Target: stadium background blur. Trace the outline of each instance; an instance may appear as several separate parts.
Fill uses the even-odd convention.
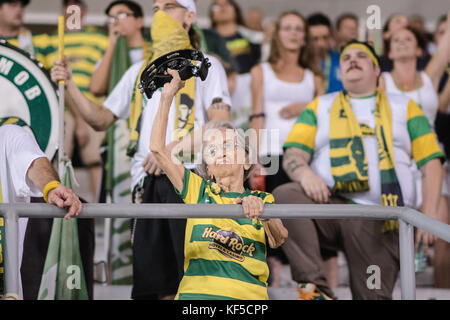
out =
[[[341,14],[345,12],[351,12],[357,15],[364,23],[360,24],[363,29],[367,18],[367,8],[371,5],[376,5],[380,7],[381,11],[381,24],[383,24],[391,14],[399,12],[409,16],[415,14],[419,14],[423,17],[427,31],[433,32],[437,18],[446,12],[448,5],[448,0],[394,0],[317,0],[313,1],[309,0],[281,0],[277,1],[269,0],[238,0],[237,2],[244,12],[250,8],[259,8],[264,14],[264,22],[275,20],[280,13],[285,11],[294,9],[301,12],[305,16],[317,12],[324,12],[333,22]],[[56,26],[57,18],[61,9],[58,2],[55,6],[55,1],[49,0],[31,1],[26,11],[24,20],[27,27],[34,31],[48,28],[50,26]],[[106,22],[106,18],[104,10],[110,2],[109,0],[92,0],[86,1],[88,5],[88,14],[86,18],[87,24],[91,25],[104,26]],[[208,27],[210,23],[208,16],[208,10],[211,0],[197,0],[198,12],[198,24],[202,27]],[[143,7],[145,18],[145,25],[150,27],[151,19],[151,8],[153,1],[149,0],[134,0]]]
[[[257,8],[263,12],[263,26],[273,22],[281,12],[292,10],[300,11],[304,17],[317,12],[325,13],[334,24],[338,16],[344,13],[351,12],[359,17],[359,38],[366,39],[366,22],[371,13],[366,12],[369,6],[376,5],[380,8],[381,28],[373,32],[381,37],[382,29],[387,19],[394,13],[401,13],[409,17],[413,15],[419,15],[423,18],[427,32],[432,33],[435,29],[438,18],[448,11],[448,0],[350,0],[277,0],[237,0],[244,14],[251,8]],[[56,28],[57,18],[61,13],[60,3],[53,0],[33,0],[26,9],[24,18],[25,26],[34,33],[52,33]],[[425,273],[417,276],[417,299],[441,299],[450,300],[450,290],[440,290],[432,289],[433,279],[431,267]],[[112,0],[87,0],[88,12],[85,21],[86,25],[94,25],[106,30],[107,17],[103,11]],[[284,266],[281,277],[280,288],[269,288],[269,294],[271,298],[280,299],[296,299],[297,293],[294,283],[290,277],[289,266]],[[105,286],[97,284],[94,291],[95,299],[129,299],[131,286]],[[350,291],[348,287],[348,273],[345,260],[340,253],[339,266],[339,286],[336,290],[336,295],[342,300],[351,299]],[[77,193],[88,201],[92,201],[89,191],[87,170],[77,167],[76,174],[80,186],[73,188]],[[197,22],[200,27],[211,27],[208,12],[212,0],[197,0]],[[103,240],[103,220],[96,221],[96,246],[95,263],[103,260],[104,253]],[[150,27],[152,15],[151,10],[153,0],[133,0],[141,5],[144,10],[145,27]],[[398,282],[393,295],[394,299],[400,299],[400,290]],[[97,280],[103,278],[102,272],[96,275]]]

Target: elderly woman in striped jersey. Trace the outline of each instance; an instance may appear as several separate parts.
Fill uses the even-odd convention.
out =
[[[166,130],[171,102],[175,95],[184,85],[176,71],[168,70],[173,79],[164,86],[158,111],[151,134],[150,148],[162,170],[166,173],[176,190],[187,204],[207,203],[226,204],[241,204],[244,210],[244,216],[240,219],[225,219],[213,218],[216,213],[211,212],[211,219],[188,219],[186,228],[185,249],[185,272],[175,299],[268,299],[267,282],[269,271],[266,260],[266,233],[271,247],[276,247],[282,244],[287,236],[287,231],[278,219],[259,220],[265,203],[274,203],[274,198],[270,193],[246,190],[243,183],[252,168],[249,159],[249,148],[244,139],[229,122],[215,122],[205,127],[202,144],[202,164],[197,167],[198,175],[185,168],[165,145]]]

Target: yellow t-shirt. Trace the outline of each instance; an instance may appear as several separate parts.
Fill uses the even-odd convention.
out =
[[[183,300],[199,299],[203,300],[224,299],[260,300],[268,299],[267,288],[267,282],[269,271],[266,260],[266,240],[265,233],[262,223],[256,219],[216,219],[212,218],[200,219],[187,219],[185,242],[185,255],[184,276],[179,287],[176,299]],[[189,170],[185,169],[183,190],[180,194],[186,204],[236,204],[236,198],[252,195],[262,198],[265,203],[273,203],[274,199],[271,194],[263,192],[246,190],[243,194],[223,192],[218,185],[210,181],[206,181]]]

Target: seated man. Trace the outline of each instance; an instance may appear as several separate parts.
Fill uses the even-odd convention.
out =
[[[338,204],[353,203],[371,205],[400,206],[414,206],[415,200],[414,179],[409,171],[412,157],[423,174],[424,194],[423,213],[435,219],[442,180],[442,169],[440,158],[444,156],[438,145],[435,134],[431,132],[427,119],[418,105],[402,95],[388,94],[377,88],[377,80],[380,73],[379,60],[374,51],[368,44],[355,41],[346,45],[341,52],[341,75],[345,90],[316,98],[299,117],[284,145],[285,155],[283,166],[293,182],[278,187],[273,193],[277,203],[297,203],[306,204],[323,203]],[[392,221],[354,219],[326,220],[291,219],[282,221],[291,235],[283,247],[291,264],[293,279],[299,283],[300,299],[326,299],[334,296],[327,283],[320,254],[320,248],[344,251],[349,265],[351,290],[354,299],[391,299],[399,269],[398,224]],[[367,287],[367,267],[377,265],[381,270],[381,288],[372,290]],[[416,232],[416,247],[421,240],[426,247],[434,241],[434,236],[420,229]]]

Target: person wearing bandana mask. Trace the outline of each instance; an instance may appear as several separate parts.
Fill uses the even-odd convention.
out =
[[[84,119],[96,130],[104,131],[118,119],[128,119],[131,129],[129,154],[133,154],[131,173],[132,178],[133,202],[138,203],[183,203],[182,199],[176,193],[168,178],[162,172],[150,151],[149,144],[151,131],[161,95],[161,91],[157,90],[150,100],[141,95],[137,87],[142,71],[150,62],[167,53],[176,50],[198,48],[198,38],[192,28],[196,15],[196,7],[193,0],[155,0],[153,7],[154,16],[152,21],[151,34],[153,41],[152,56],[131,66],[101,106],[95,105],[84,98],[71,80],[71,72],[66,60],[56,61],[51,73],[52,81],[65,80],[67,97],[70,104],[79,110]],[[137,219],[133,229],[133,282],[132,299],[170,299],[174,297],[183,274],[184,252],[185,219]],[[229,110],[230,100],[225,72],[219,61],[211,56],[207,56],[211,64],[208,75],[205,81],[193,78],[186,81],[186,85],[173,100],[174,107],[170,115],[166,143],[171,149],[185,136],[200,128],[209,121],[230,120]],[[184,94],[195,101],[190,113],[182,112],[181,101]],[[189,118],[178,121],[183,113]],[[195,166],[184,163],[189,169]],[[175,130],[181,126],[183,130]]]

